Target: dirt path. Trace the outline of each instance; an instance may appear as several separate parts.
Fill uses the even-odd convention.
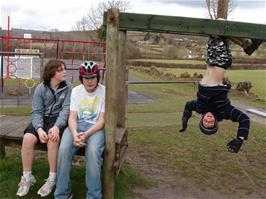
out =
[[[256,108],[254,107],[245,105],[238,101],[232,101],[232,105],[233,105],[245,113],[249,116],[251,121],[262,124],[266,125],[266,118],[261,116],[258,116],[258,115],[247,112],[248,109],[254,109],[259,111],[266,112],[265,110]]]
[[[134,199],[179,199],[177,198],[184,199],[197,199],[201,198],[208,199],[225,199],[230,197],[221,194],[215,191],[211,190],[202,191],[197,188],[190,182],[183,177],[179,176],[174,170],[167,165],[163,165],[157,162],[153,162],[147,158],[148,154],[142,153],[136,153],[136,150],[129,148],[127,162],[133,167],[138,170],[140,174],[145,176],[152,180],[152,182],[156,182],[150,187],[135,187],[132,191]]]
[[[189,180],[181,176],[172,168],[167,165],[163,165],[162,163],[153,161],[149,156],[148,152],[138,150],[138,149],[131,145],[129,145],[127,156],[127,163],[136,170],[142,175],[150,179],[154,183],[148,187],[134,187],[131,191],[134,199],[239,199],[240,196],[236,194],[236,196],[232,195],[226,195],[218,192],[207,187],[203,190],[201,190]],[[242,199],[266,199],[261,193],[252,193],[246,197],[241,196]]]

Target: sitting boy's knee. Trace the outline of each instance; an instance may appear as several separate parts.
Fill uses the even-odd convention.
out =
[[[36,144],[38,140],[36,136],[30,133],[26,133],[25,135],[24,133],[23,140],[23,144],[26,144],[27,146],[31,145],[35,145]]]

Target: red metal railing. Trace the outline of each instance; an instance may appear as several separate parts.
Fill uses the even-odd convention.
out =
[[[105,42],[74,40],[46,39],[48,38],[29,38],[11,37],[9,31],[8,32],[7,36],[1,37],[0,38],[1,51],[6,53],[7,52],[15,52],[15,48],[18,51],[24,49],[29,49],[31,50],[36,49],[43,54],[43,59],[61,59],[65,61],[68,69],[70,69],[69,75],[72,81],[74,80],[77,75],[76,70],[82,61],[87,60],[92,60],[97,61],[103,68],[105,65]],[[10,54],[0,55],[2,60],[1,64],[3,68],[1,71],[2,74],[1,77],[2,80],[6,78],[13,78],[17,79],[17,77],[14,73],[22,69],[17,66],[19,59],[21,59],[21,55],[17,54],[19,55],[14,56],[10,56]]]

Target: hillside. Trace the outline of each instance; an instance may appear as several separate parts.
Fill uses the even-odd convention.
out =
[[[130,30],[127,35],[127,51],[127,55],[129,59],[197,59],[204,59],[206,51],[206,44],[207,38],[200,36],[183,35],[173,34],[152,33],[138,32],[134,31],[130,32]],[[15,29],[15,28],[11,30],[11,37],[18,37],[23,38],[25,33],[32,35],[32,38],[43,38],[57,40],[69,40],[92,41],[99,41],[96,31],[56,31],[58,30],[50,31],[41,31],[21,29]],[[231,42],[231,50],[234,58],[243,59],[241,58],[247,59],[250,61],[258,58],[263,59],[265,54],[266,48],[266,43],[264,42],[259,48],[252,56],[248,56],[243,52],[242,48]],[[7,35],[7,31],[1,31],[1,36]],[[23,44],[18,44],[21,46],[28,46]],[[17,44],[11,44],[16,46]],[[81,49],[75,49],[78,50],[83,50]],[[38,41],[34,42],[37,43]]]
[[[19,29],[15,29],[15,28],[11,30],[11,34],[10,32],[11,37],[18,37],[23,38],[24,36],[24,34],[31,34],[32,36],[32,38],[44,38],[51,39],[70,40],[74,40],[93,41],[98,41],[97,37],[97,33],[94,31],[39,31],[35,30]],[[1,32],[1,36],[3,36],[7,34],[7,31],[2,30]]]

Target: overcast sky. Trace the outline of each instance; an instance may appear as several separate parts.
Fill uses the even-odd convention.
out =
[[[38,30],[45,30],[56,29],[66,31],[71,30],[76,21],[80,20],[83,15],[85,15],[92,6],[96,6],[101,0],[0,0],[0,7],[3,13],[8,13],[11,17],[11,27],[14,28],[33,29]],[[125,12],[128,12],[163,15],[193,17],[198,18],[209,18],[205,4],[205,0],[130,0],[130,9]],[[228,20],[266,24],[266,0],[234,0],[235,4],[235,8]],[[2,18],[2,22],[6,23],[8,21]]]

